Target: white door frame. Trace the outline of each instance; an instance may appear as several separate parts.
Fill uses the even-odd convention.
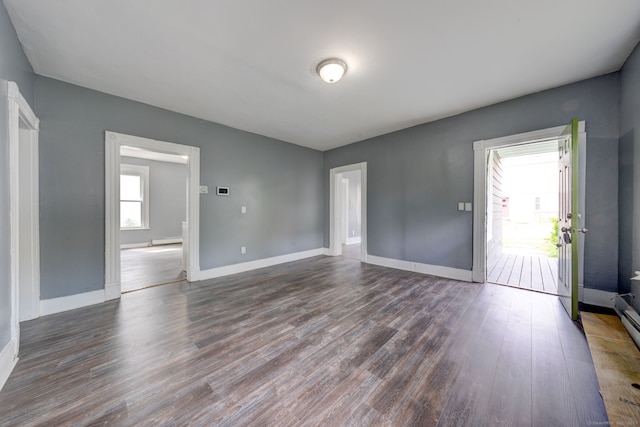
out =
[[[19,325],[20,321],[39,317],[40,289],[39,228],[38,143],[39,120],[20,92],[16,82],[8,82],[7,90],[8,98],[8,118],[10,165],[9,169],[10,195],[10,234],[11,274],[12,340],[15,340],[15,352],[18,353],[20,332]],[[28,179],[20,180],[20,164],[28,165]],[[28,215],[20,215],[20,203],[26,198]],[[21,281],[20,270],[26,266],[28,270],[27,276],[31,280]],[[20,147],[28,144],[26,158],[21,158]],[[21,238],[21,231],[28,229],[28,239]],[[27,313],[20,313],[21,306],[27,309]]]
[[[349,216],[349,201],[350,197],[349,190],[349,180],[342,177],[342,192],[344,205],[342,207],[344,210],[344,215],[342,225],[343,228],[342,233],[343,244],[348,244],[350,219]]]
[[[486,208],[487,165],[489,152],[492,149],[537,142],[558,138],[565,129],[566,125],[487,140],[481,140],[473,142],[474,156],[474,197],[473,230],[473,260],[472,281],[484,283],[486,279]],[[580,153],[582,157],[580,161],[583,169],[585,159],[583,153],[586,140],[585,121],[579,121],[579,138],[578,145],[582,148]],[[584,212],[584,197],[580,197],[580,211]],[[583,172],[580,179],[585,179]],[[584,213],[581,220],[584,221]]]
[[[108,131],[105,131],[105,300],[118,299],[121,294],[120,235],[120,190],[119,186],[120,168],[120,146],[127,146],[187,157],[188,176],[187,181],[187,238],[185,255],[187,280],[191,281],[200,272],[199,259],[199,209],[200,149],[196,147],[145,138]]]
[[[330,169],[329,198],[330,220],[330,239],[329,254],[332,256],[338,256],[342,254],[342,247],[341,242],[344,238],[340,225],[343,220],[341,213],[345,208],[344,206],[345,198],[341,197],[341,192],[337,186],[342,186],[342,180],[336,177],[345,172],[357,171],[361,171],[361,248],[360,253],[362,262],[367,262],[367,163],[363,162]]]

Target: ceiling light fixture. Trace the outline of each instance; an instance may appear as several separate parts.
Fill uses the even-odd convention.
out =
[[[321,79],[328,83],[334,83],[341,79],[347,70],[347,66],[345,62],[339,59],[335,58],[330,58],[332,59],[327,59],[320,62],[317,67],[316,70]]]

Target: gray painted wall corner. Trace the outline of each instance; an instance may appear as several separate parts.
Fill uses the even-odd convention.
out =
[[[628,280],[634,275],[634,271],[640,270],[640,194],[639,190],[640,182],[640,43],[628,58],[621,71],[620,101],[620,118],[619,185],[620,189],[619,206],[620,229],[619,264],[618,289],[620,293],[634,292],[636,296],[634,305],[636,310],[640,310],[640,283]]]

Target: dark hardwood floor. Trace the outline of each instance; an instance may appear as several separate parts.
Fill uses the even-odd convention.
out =
[[[341,257],[318,257],[204,282],[154,287],[123,295],[119,300],[22,323],[21,358],[0,395],[0,425],[86,425],[361,426],[467,425],[508,426],[582,426],[606,423],[607,419],[586,340],[580,329],[567,317],[556,297],[502,286],[465,283],[370,265]]]

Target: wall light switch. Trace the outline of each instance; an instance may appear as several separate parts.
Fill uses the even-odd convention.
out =
[[[458,205],[458,211],[464,211],[465,207],[465,206],[464,202],[459,202]]]
[[[244,214],[247,212],[246,206],[242,206],[241,209],[241,213]]]
[[[246,247],[244,246],[243,245],[240,249],[241,254],[246,254]]]
[[[465,205],[465,211],[472,211],[472,203],[468,202],[466,202]]]
[[[206,186],[200,186],[199,190],[200,192],[200,194],[208,194],[208,187]]]

